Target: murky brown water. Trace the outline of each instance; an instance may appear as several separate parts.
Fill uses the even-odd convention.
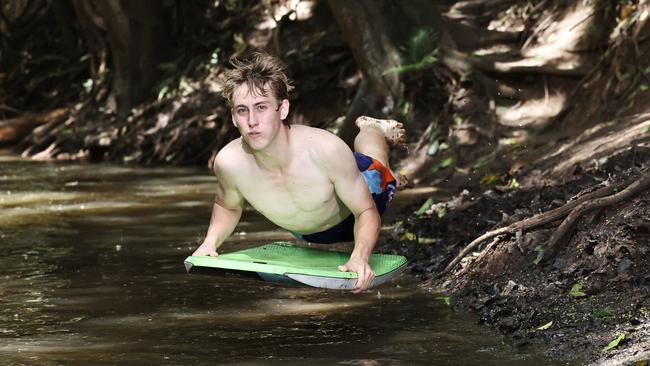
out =
[[[396,282],[360,295],[328,290],[286,287],[231,277],[187,275],[182,262],[201,239],[209,219],[214,181],[207,170],[168,168],[149,169],[99,165],[33,162],[0,155],[0,365],[213,365],[217,364],[272,365],[502,365],[559,364],[507,345],[504,339],[476,325],[476,320],[467,314],[452,313],[444,303],[419,290],[415,279],[406,274]],[[225,250],[242,248],[272,240],[290,237],[253,213],[248,213]]]

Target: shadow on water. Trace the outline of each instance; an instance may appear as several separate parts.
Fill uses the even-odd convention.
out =
[[[34,162],[0,156],[0,358],[3,364],[75,365],[128,364],[152,364],[205,365],[222,364],[255,365],[279,364],[286,365],[465,365],[469,364],[492,365],[554,364],[538,355],[507,345],[503,339],[478,326],[473,316],[451,312],[444,303],[419,290],[415,279],[406,274],[396,282],[356,296],[346,292],[283,286],[229,276],[187,275],[182,261],[197,245],[209,219],[214,181],[207,171],[196,169],[163,168],[149,169],[96,165]],[[250,211],[226,247],[231,250],[290,237]]]

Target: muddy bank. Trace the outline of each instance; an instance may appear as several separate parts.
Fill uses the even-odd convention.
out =
[[[579,168],[564,182],[551,183],[520,177],[528,186],[482,186],[467,190],[445,203],[437,203],[419,215],[413,213],[421,207],[414,206],[404,210],[412,212],[407,219],[397,223],[393,235],[402,242],[402,249],[411,260],[413,271],[424,279],[428,289],[449,293],[453,307],[477,311],[482,322],[513,338],[517,344],[539,347],[554,357],[562,359],[577,359],[606,364],[624,364],[650,360],[650,257],[650,196],[646,191],[630,199],[589,213],[580,219],[569,239],[564,241],[555,255],[544,254],[545,245],[561,221],[535,229],[497,237],[482,244],[447,275],[439,277],[439,273],[465,245],[487,231],[551,210],[601,186],[646,173],[650,162],[650,149],[640,147],[601,161],[587,168]],[[616,347],[603,351],[609,343],[623,335]]]

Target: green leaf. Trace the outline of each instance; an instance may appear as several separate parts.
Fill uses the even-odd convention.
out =
[[[450,297],[446,296],[439,296],[441,297],[436,297],[436,299],[443,301],[447,306],[451,306],[451,304]]]
[[[403,240],[408,240],[412,241],[417,239],[417,235],[409,231],[405,231],[400,237],[400,240],[405,241]]]
[[[618,335],[618,337],[612,341],[605,347],[601,350],[601,352],[605,352],[608,351],[613,348],[617,347],[621,341],[625,338],[625,334],[621,333],[623,334]]]
[[[575,298],[587,296],[586,295],[585,293],[581,291],[583,287],[584,286],[580,283],[575,283],[572,287],[570,291],[569,295]]]
[[[516,178],[512,178],[508,185],[508,188],[511,189],[516,189],[520,187],[520,186]]]
[[[649,86],[645,84],[641,84],[639,87],[639,90],[642,92],[644,92],[648,90],[649,88]]]
[[[407,101],[403,103],[401,107],[400,113],[405,116],[409,114],[412,110],[413,108],[413,104]]]
[[[447,157],[447,158],[443,160],[439,163],[431,167],[430,170],[431,173],[436,173],[441,170],[448,167],[453,163],[454,159],[451,157]],[[442,146],[441,144],[441,148],[442,150]]]
[[[473,169],[478,169],[488,164],[491,160],[491,158],[487,157],[483,157],[485,158],[481,158],[473,165]]]
[[[440,163],[440,166],[443,168],[449,167],[453,162],[455,160],[451,157],[449,157],[445,159]]]
[[[426,212],[433,204],[434,202],[433,198],[429,197],[415,213],[415,215],[420,216]]]
[[[537,265],[540,263],[544,256],[544,252],[545,250],[543,246],[542,245],[538,245],[532,250],[537,253],[535,260],[532,262]]]
[[[551,321],[535,329],[540,330],[546,330],[550,328],[553,324],[553,321]]]
[[[427,151],[427,154],[430,156],[434,156],[440,149],[440,144],[438,140],[437,140],[432,143]]]
[[[480,184],[483,185],[494,185],[498,184],[501,180],[499,176],[492,174],[485,174],[480,180]]]
[[[441,219],[445,217],[446,215],[446,209],[443,205],[443,207],[439,207],[436,211],[436,213],[439,219]]]
[[[610,316],[611,316],[611,312],[609,308],[605,307],[599,307],[594,309],[593,308],[592,314],[597,317],[600,318],[606,318]]]

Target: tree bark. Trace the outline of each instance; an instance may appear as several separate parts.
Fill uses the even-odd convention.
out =
[[[117,116],[125,117],[132,107],[143,101],[150,95],[159,75],[157,65],[168,57],[169,33],[165,24],[164,7],[163,2],[155,0],[140,0],[136,1],[116,0],[91,0],[93,1],[78,1],[75,7],[80,18],[93,14],[101,19],[92,19],[92,24],[105,30],[112,58],[113,79],[112,94],[115,99]],[[94,11],[87,12],[89,6],[94,7]],[[91,24],[86,20],[85,25]]]
[[[404,87],[398,74],[389,70],[399,68],[403,63],[401,50],[415,31],[428,28],[441,38],[443,34],[442,21],[434,2],[422,0],[414,0],[407,2],[384,0],[329,0],[329,5],[363,75],[366,84],[359,88],[358,95],[353,99],[359,103],[352,105],[340,134],[345,141],[350,142],[355,130],[352,124],[357,117],[363,114],[381,114],[376,110],[386,105],[398,106],[402,99]]]

